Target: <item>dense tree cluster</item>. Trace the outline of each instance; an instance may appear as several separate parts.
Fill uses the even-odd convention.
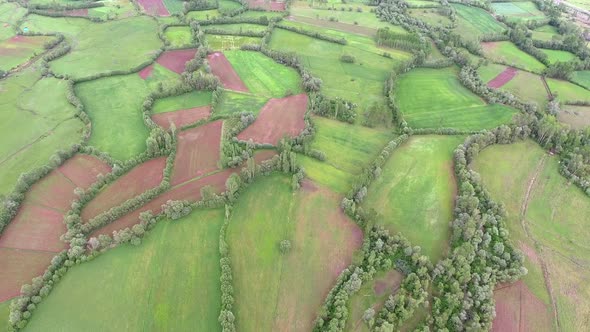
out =
[[[310,93],[309,104],[311,112],[317,115],[330,118],[349,123],[354,123],[357,115],[355,111],[357,105],[338,97],[333,99],[329,99],[320,93]]]

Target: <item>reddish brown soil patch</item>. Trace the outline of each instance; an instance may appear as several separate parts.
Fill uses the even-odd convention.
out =
[[[300,134],[305,127],[304,115],[307,109],[307,103],[308,99],[306,94],[301,94],[278,99],[271,99],[264,106],[255,122],[238,135],[238,139],[247,141],[251,139],[257,143],[264,143],[277,145],[281,138],[285,136],[295,137]]]
[[[301,183],[301,187],[304,191],[309,192],[314,192],[318,189],[316,185],[311,180],[306,178]]]
[[[535,296],[521,280],[513,284],[501,286],[494,293],[494,298],[496,302],[496,316],[493,322],[492,331],[504,332],[509,331],[551,331],[553,326],[551,320],[551,314],[548,306]]]
[[[377,296],[383,296],[386,292],[392,295],[394,291],[396,291],[400,284],[402,279],[402,274],[394,270],[390,271],[383,277],[375,280],[374,291]]]
[[[88,9],[84,8],[86,9],[75,9],[62,11],[52,10],[47,10],[48,12],[53,13],[59,13],[66,16],[75,17],[87,17],[88,15]]]
[[[264,161],[272,159],[274,156],[278,155],[277,151],[273,150],[259,150],[254,153],[254,159],[257,164],[259,164]]]
[[[518,71],[517,69],[510,67],[509,67],[499,74],[493,79],[487,83],[488,86],[492,88],[499,88],[506,84],[507,83],[515,77]]]
[[[281,2],[273,1],[267,2],[263,0],[249,0],[248,3],[250,8],[258,8],[273,11],[284,11],[286,7],[286,6],[285,2]]]
[[[102,189],[100,193],[83,209],[81,215],[83,220],[87,221],[95,217],[101,213],[107,211],[111,208],[117,206],[149,189],[153,188],[159,185],[163,179],[163,171],[166,164],[166,157],[159,157],[161,158],[152,159],[135,167],[121,177],[113,183]]]
[[[249,91],[238,75],[233,68],[231,64],[227,59],[224,54],[219,52],[215,52],[208,56],[208,60],[211,70],[211,72],[219,78],[225,88],[232,90],[245,92]]]
[[[530,260],[532,264],[539,266],[540,266],[541,262],[539,257],[536,251],[532,248],[525,244],[526,243],[521,242],[520,244],[520,248],[528,259]]]
[[[97,236],[101,234],[105,234],[112,235],[112,232],[132,226],[139,222],[139,216],[142,212],[150,210],[155,214],[161,213],[161,206],[169,200],[176,200],[199,201],[201,198],[200,189],[207,185],[212,186],[217,193],[225,192],[225,183],[231,174],[238,171],[235,169],[227,169],[209,176],[204,177],[200,179],[186,183],[171,190],[157,197],[142,207],[135,210],[106,226],[93,232],[90,236]]]
[[[65,162],[59,169],[59,171],[78,187],[83,188],[87,188],[96,181],[98,175],[101,174],[105,175],[111,171],[111,167],[107,164],[94,156],[86,155],[77,155]]]
[[[4,248],[0,248],[0,302],[2,302],[19,295],[21,286],[26,283],[30,283],[33,278],[41,275],[50,263],[55,253],[51,252],[34,251]]]
[[[146,78],[150,77],[153,71],[154,67],[154,65],[152,64],[148,66],[139,71],[138,74],[141,78],[145,80]]]
[[[167,51],[160,55],[156,61],[159,64],[170,70],[175,72],[179,74],[184,71],[186,62],[194,58],[197,49],[187,49],[185,50],[179,50]]]
[[[183,131],[178,136],[178,143],[177,150],[171,182],[173,186],[208,173],[218,168],[217,166],[220,155],[221,134],[223,122],[219,120],[205,125]]]
[[[68,230],[63,222],[63,214],[58,211],[32,204],[24,203],[16,216],[6,228],[0,238],[0,248],[7,248],[50,251],[57,252],[67,248],[66,243],[60,240],[60,236]]]
[[[27,195],[26,200],[30,203],[38,204],[49,208],[63,212],[68,211],[71,207],[71,201],[77,197],[74,193],[76,185],[73,183],[60,172],[55,170],[32,186],[30,191]]]
[[[209,106],[198,107],[170,112],[156,114],[152,116],[153,121],[161,127],[168,130],[173,122],[176,128],[180,128],[184,126],[189,125],[203,119],[209,118],[211,107]]]
[[[163,0],[138,0],[139,5],[143,8],[145,12],[152,15],[161,16],[170,16],[170,14],[165,6],[162,1]]]
[[[482,42],[481,44],[484,51],[489,51],[493,50],[498,47],[499,43],[497,42]]]

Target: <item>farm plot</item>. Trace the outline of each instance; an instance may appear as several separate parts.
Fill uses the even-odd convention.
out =
[[[151,59],[152,55],[160,48],[161,42],[157,37],[157,25],[155,21],[145,16],[140,16],[91,25],[90,29],[83,29],[75,36],[71,52],[49,63],[50,67],[54,72],[76,78],[80,78],[117,70],[129,70]],[[90,57],[94,61],[87,61]]]
[[[74,267],[56,286],[51,293],[39,306],[25,331],[103,331],[107,330],[186,331],[220,331],[217,319],[220,308],[219,232],[223,219],[223,210],[199,210],[181,219],[173,221],[163,220],[144,238],[140,246],[124,245],[108,252],[93,261]],[[67,302],[71,304],[65,308],[58,304]]]
[[[517,48],[513,43],[506,41],[500,42],[483,42],[482,46],[485,57],[495,62],[537,73],[539,73],[545,69],[545,66],[535,58]]]
[[[177,50],[167,51],[160,55],[157,59],[157,63],[174,72],[179,74],[184,71],[186,62],[194,58],[197,49],[185,49],[183,50]]]
[[[302,92],[301,85],[301,80],[299,74],[292,68],[279,64],[272,59],[258,52],[248,51],[229,51],[224,53],[228,60],[248,89],[251,93],[262,96],[278,98]]]
[[[171,179],[171,184],[174,186],[194,178],[201,176],[218,168],[218,162],[220,155],[221,134],[222,130],[223,122],[220,120],[205,125],[183,131],[178,136],[178,146]]]
[[[500,88],[511,80],[516,76],[518,71],[514,68],[510,67],[507,67],[507,68],[487,83],[488,86],[492,88]]]
[[[134,197],[148,190],[158,186],[163,179],[163,171],[166,164],[166,157],[159,157],[161,158],[152,159],[135,167],[111,184],[101,189],[100,193],[84,207],[81,214],[82,220],[86,222],[97,216],[103,212],[107,211],[113,207],[117,206]]]
[[[409,9],[408,12],[410,16],[417,18],[421,20],[430,25],[441,27],[448,27],[452,26],[452,22],[448,16],[443,15],[439,13],[437,8],[431,9],[433,8],[421,8],[419,9]]]
[[[197,107],[186,109],[163,113],[156,114],[152,116],[153,121],[161,127],[167,130],[174,124],[174,127],[178,128],[182,128],[184,126],[190,125],[209,117],[211,110],[211,106],[200,106],[202,107]]]
[[[249,8],[258,9],[262,9],[272,11],[284,11],[286,7],[286,2],[282,1],[270,0],[271,1],[263,0],[248,0],[248,6]]]
[[[2,142],[0,146],[0,194],[5,194],[12,191],[21,173],[27,172],[47,163],[51,155],[60,149],[66,149],[81,140],[83,125],[81,121],[74,117],[75,109],[66,99],[66,82],[53,78],[43,78],[30,67],[20,72],[0,81],[0,103],[2,110],[0,114],[0,130]]]
[[[18,35],[4,41],[0,41],[0,70],[7,71],[17,67],[19,65],[24,63],[31,58],[45,51],[43,46],[45,42],[50,41],[54,37],[42,36],[24,36]]]
[[[532,39],[537,40],[546,41],[550,41],[556,39],[561,41],[562,37],[559,33],[558,29],[557,28],[550,25],[544,25],[542,26],[537,28],[533,30],[532,31]]]
[[[552,331],[551,314],[545,304],[533,295],[526,285],[522,281],[518,281],[511,285],[504,285],[494,291],[494,299],[496,303],[496,316],[493,322],[492,328],[492,332],[515,331]]]
[[[301,94],[278,99],[272,99],[263,107],[254,123],[238,134],[238,139],[246,141],[251,140],[257,143],[278,145],[280,139],[286,136],[293,137],[298,136],[305,127],[304,116],[307,110],[307,105],[308,99],[306,94]]]
[[[234,312],[238,329],[242,331],[264,331],[311,330],[315,318],[325,296],[341,271],[351,262],[353,252],[360,247],[362,240],[362,231],[338,209],[340,197],[329,191],[311,184],[304,185],[304,189],[292,194],[289,178],[277,175],[261,179],[250,185],[234,207],[227,236],[232,261],[235,298]],[[280,254],[279,243],[283,240],[290,240],[292,248],[287,254]],[[277,215],[276,210],[285,212]]]
[[[146,14],[156,16],[169,16],[170,14],[163,2],[163,0],[138,0],[138,3]]]
[[[242,81],[224,54],[219,52],[215,52],[208,56],[208,60],[211,68],[211,72],[218,77],[225,88],[232,90],[244,92],[248,92],[248,89]]]
[[[161,0],[169,13],[172,14],[179,14],[183,12],[183,9],[184,1],[178,0]]]
[[[236,1],[230,0],[219,0],[217,1],[218,5],[218,10],[222,15],[226,15],[231,13],[238,9],[242,8],[242,4]]]
[[[185,109],[206,106],[211,104],[212,93],[209,91],[193,91],[188,93],[187,93],[176,96],[166,97],[167,98],[156,99],[153,108],[153,113],[156,114],[170,112]]]
[[[444,253],[448,245],[449,223],[452,219],[456,189],[452,161],[453,151],[464,138],[456,136],[418,136],[411,139],[395,150],[383,168],[381,176],[368,188],[368,192],[364,202],[365,209],[374,209],[382,215],[376,219],[393,234],[400,232],[414,245],[422,247],[422,253],[430,257],[432,262],[436,262]]]
[[[205,38],[207,41],[209,46],[212,50],[221,51],[235,50],[238,49],[244,45],[260,45],[262,41],[262,38],[256,37],[243,36],[229,35],[222,35],[206,34]]]
[[[419,69],[413,70],[399,78],[396,93],[396,99],[399,107],[403,114],[404,118],[411,127],[418,128],[454,128],[464,130],[474,130],[492,128],[504,123],[508,123],[515,113],[514,109],[499,104],[489,105],[462,85],[457,78],[456,68],[440,69]]]
[[[23,27],[28,27],[30,32],[37,33],[44,33],[59,32],[64,34],[64,36],[77,40],[78,36],[85,30],[88,30],[96,24],[85,18],[65,17],[52,17],[33,14],[31,14],[25,17],[24,22],[20,25]],[[90,38],[87,35],[86,38]]]
[[[325,186],[338,193],[345,193],[351,188],[353,176],[359,174],[370,161],[375,159],[387,142],[392,139],[392,135],[386,130],[355,126],[337,121],[319,117],[315,117],[316,135],[311,147],[324,152],[327,160],[323,162],[301,156],[297,159],[306,170],[306,175],[315,182]]]
[[[330,10],[319,8],[310,8],[305,2],[295,2],[290,8],[290,13],[297,21],[301,18],[311,19],[321,21],[322,25],[325,24],[337,29],[336,26],[331,26],[330,22],[335,21],[339,23],[348,25],[348,27],[357,25],[361,27],[369,28],[375,31],[379,28],[386,27],[397,30],[396,32],[405,32],[402,28],[394,26],[386,22],[379,20],[374,13],[370,12],[372,7],[363,4],[343,5],[335,5],[335,10]],[[361,8],[361,12],[356,11],[348,11],[348,7]],[[339,8],[344,8],[347,10],[343,11]],[[347,31],[352,32],[354,31],[344,30]]]
[[[265,31],[267,27],[264,25],[253,24],[247,23],[240,24],[221,24],[207,25],[201,26],[205,33],[209,32],[214,33],[217,31],[221,31],[225,32],[229,34],[235,34],[239,35],[243,33],[251,32],[256,33],[261,33]]]
[[[389,75],[393,67],[408,58],[408,53],[391,49],[387,49],[393,58],[382,57],[384,50],[376,47],[374,42],[371,38],[330,30],[322,30],[322,32],[334,36],[347,38],[348,44],[344,45],[329,42],[281,29],[275,29],[271,37],[270,47],[277,50],[298,53],[305,67],[309,69],[312,73],[323,81],[322,92],[327,96],[333,98],[339,97],[358,104],[358,111],[362,114],[371,105],[384,103],[383,92],[383,83]],[[342,63],[339,58],[344,54],[353,56],[357,59],[357,63]],[[312,30],[317,30],[317,27],[299,24],[299,26]]]
[[[27,13],[27,9],[19,6],[15,3],[6,2],[4,3],[0,3],[0,21],[2,25],[2,29],[0,29],[0,42],[15,36],[15,31],[16,25]]]
[[[546,80],[550,90],[559,100],[563,102],[568,101],[590,101],[590,91],[587,90],[579,86],[566,81],[559,80],[550,78],[547,78]]]
[[[0,238],[0,288],[0,302],[19,294],[20,288],[23,284],[29,282],[34,277],[40,275],[49,264],[55,253],[66,248],[66,244],[60,240],[60,236],[67,230],[63,220],[63,213],[68,210],[72,200],[77,197],[73,191],[76,185],[85,188],[96,179],[98,174],[104,174],[110,171],[110,167],[94,157],[78,155],[72,158],[38,182],[27,193],[23,202],[16,216],[3,232]],[[64,174],[71,175],[72,179],[68,178]]]
[[[458,17],[456,31],[460,33],[465,38],[476,40],[483,35],[496,34],[501,34],[507,29],[503,24],[497,21],[485,10],[477,7],[473,7],[455,3],[450,5],[457,11]]]
[[[552,300],[556,303],[561,328],[565,330],[583,330],[584,320],[590,312],[590,288],[587,283],[581,282],[589,273],[590,253],[586,245],[589,229],[587,216],[590,212],[590,199],[577,187],[571,184],[558,173],[559,165],[556,157],[547,156],[543,150],[531,140],[506,146],[493,146],[482,151],[473,167],[480,173],[484,183],[496,201],[504,203],[508,214],[507,223],[510,233],[516,244],[524,244],[530,249],[524,250],[526,256],[525,265],[530,271],[523,279],[530,290],[550,308]],[[545,274],[535,263],[540,260],[544,260],[547,270]],[[544,275],[548,276],[552,288],[551,292],[546,289]],[[522,223],[526,223],[530,236],[522,228]]]
[[[539,10],[534,2],[529,2],[525,1],[523,2],[500,2],[492,3],[491,6],[494,12],[498,15],[506,16],[508,20],[513,21],[522,21],[537,20],[541,20],[546,18],[542,11]]]
[[[586,106],[575,106],[567,105],[562,107],[562,111],[558,114],[558,118],[560,121],[569,125],[574,129],[583,129],[590,126],[590,107]]]
[[[257,115],[269,99],[267,97],[235,92],[227,90],[223,95],[221,99],[216,106],[215,111],[215,115],[222,116],[243,112],[250,112]]]
[[[587,89],[590,89],[590,71],[575,71],[572,76],[571,80],[575,83],[582,86]]]
[[[548,56],[548,59],[551,64],[553,64],[557,62],[567,62],[572,60],[576,58],[576,55],[566,51],[559,50],[543,49],[539,49]]]
[[[193,44],[192,43],[192,34],[190,28],[182,26],[181,27],[173,26],[174,27],[169,27],[165,30],[164,35],[166,39],[172,47],[181,47]]]
[[[217,9],[213,9],[209,10],[195,11],[191,11],[185,15],[187,16],[186,17],[190,19],[194,19],[198,21],[201,21],[213,19],[218,17],[221,15]]]
[[[547,102],[548,98],[548,94],[540,76],[521,70],[516,70],[513,77],[499,88],[506,90],[525,101],[532,101],[541,106]],[[501,65],[491,63],[485,66],[480,66],[477,71],[484,82],[488,81],[489,87],[491,82],[496,76],[500,76],[511,68]]]

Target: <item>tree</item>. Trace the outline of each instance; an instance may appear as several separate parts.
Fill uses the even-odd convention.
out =
[[[282,254],[287,254],[291,249],[291,242],[288,240],[282,240],[279,245],[279,249]]]

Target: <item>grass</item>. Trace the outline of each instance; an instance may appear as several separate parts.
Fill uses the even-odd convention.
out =
[[[587,90],[579,86],[569,82],[550,78],[547,78],[546,80],[551,92],[563,102],[568,101],[590,101],[590,91]]]
[[[192,35],[191,31],[189,27],[180,27],[174,26],[166,29],[164,34],[166,39],[172,47],[180,47],[184,46],[191,45],[192,41]]]
[[[34,27],[30,27],[31,31],[40,32],[63,32],[73,46],[71,52],[62,57],[50,62],[50,67],[54,72],[76,78],[86,77],[105,72],[116,70],[128,70],[150,59],[153,53],[161,47],[161,42],[157,36],[157,22],[145,16],[140,16],[102,23],[84,23],[77,20],[88,21],[84,19],[54,18],[40,19]],[[70,20],[74,21],[74,27],[69,27]],[[40,23],[49,21],[50,25],[44,25]]]
[[[39,33],[59,32],[70,38],[70,40],[76,40],[76,37],[83,31],[93,29],[90,27],[96,25],[89,20],[84,18],[68,17],[53,17],[29,14],[21,25],[21,28],[28,27],[30,32]]]
[[[351,188],[353,176],[359,174],[362,170],[371,160],[375,159],[382,149],[393,137],[387,131],[356,126],[324,118],[317,117],[313,120],[316,126],[316,135],[311,147],[325,153],[327,161],[321,162],[306,157],[301,160],[307,175],[314,181],[340,193],[345,193]]]
[[[294,16],[309,18],[325,21],[330,21],[330,17],[339,22],[353,25],[357,25],[368,28],[375,29],[386,27],[390,27],[390,29],[394,29],[397,27],[378,19],[374,13],[370,13],[372,7],[365,5],[352,4],[348,5],[335,5],[336,10],[332,10],[317,8],[312,8],[302,2],[298,2],[291,6],[290,13]],[[353,8],[353,12],[348,10],[349,6]],[[361,8],[362,12],[358,12],[356,8]],[[345,8],[345,11],[340,10],[340,8]],[[404,30],[397,26],[398,29]]]
[[[218,35],[206,34],[206,39],[210,48],[214,50],[221,50],[221,51],[238,49],[244,45],[260,45],[262,40],[261,38],[255,37],[240,36],[230,35]]]
[[[0,130],[2,142],[0,146],[0,195],[11,191],[21,173],[29,171],[47,163],[51,155],[59,149],[65,149],[76,143],[80,143],[83,124],[74,117],[75,109],[66,100],[66,85],[65,81],[52,78],[41,79],[40,75],[31,68],[0,81],[0,103],[2,110],[0,114]]]
[[[488,12],[483,9],[454,3],[452,6],[456,11],[458,15],[457,26],[456,31],[461,33],[464,38],[468,38],[476,41],[480,36],[488,34],[502,34],[506,29],[504,25],[494,19]]]
[[[430,25],[442,27],[448,27],[452,25],[452,21],[446,16],[442,15],[438,13],[438,9],[424,8],[418,9],[409,9],[408,11],[411,16],[419,19]]]
[[[365,209],[375,209],[380,215],[377,223],[383,225],[394,234],[400,232],[414,245],[422,247],[422,253],[428,256],[435,263],[444,253],[448,245],[449,223],[453,217],[454,200],[456,193],[456,185],[454,177],[452,156],[454,149],[463,141],[463,137],[455,136],[415,136],[394,151],[383,168],[381,176],[371,184],[363,205]]]
[[[508,20],[515,21],[541,20],[546,18],[542,11],[540,11],[534,2],[510,2],[492,3],[491,6],[494,11],[497,15],[501,15],[506,16]]]
[[[418,68],[400,77],[397,83],[396,94],[397,104],[410,127],[417,128],[453,128],[463,130],[476,130],[493,128],[501,124],[510,122],[515,112],[512,108],[497,104],[489,105],[462,85],[457,78],[457,72],[456,68],[434,69],[428,69]]]
[[[1,303],[0,304],[0,331],[2,332],[6,332],[8,331],[8,327],[9,307],[10,301],[6,301]]]
[[[282,17],[284,16],[284,14],[280,12],[271,12],[251,11],[247,11],[245,12],[240,14],[236,17],[243,18],[257,18],[257,19],[264,16],[265,17],[270,20],[271,18]]]
[[[219,5],[218,9],[221,14],[231,12],[242,7],[242,6],[239,2],[231,0],[218,0],[218,5]]]
[[[542,72],[545,68],[545,66],[535,58],[519,49],[512,43],[507,41],[495,42],[483,43],[483,49],[485,57],[493,61],[519,68],[533,72],[538,73]]]
[[[212,10],[192,11],[186,14],[187,19],[194,19],[200,21],[202,21],[212,19],[221,16],[221,15],[217,9],[210,9]]]
[[[558,115],[558,119],[562,122],[568,124],[571,128],[576,129],[583,129],[590,126],[590,107],[586,106],[577,106],[568,105],[562,106],[562,110]]]
[[[478,67],[477,70],[480,77],[483,82],[488,82],[493,79],[502,72],[506,69],[506,66],[498,64],[493,63],[489,63],[489,64]]]
[[[1,57],[0,66],[0,70],[7,71],[17,67],[19,65],[24,63],[35,56],[41,54],[46,51],[43,46],[45,42],[52,40],[54,37],[40,36],[26,36],[23,41],[17,41],[7,40],[0,42],[0,51]]]
[[[301,92],[301,80],[298,73],[292,68],[277,63],[259,52],[249,51],[236,51],[223,52],[249,90],[254,94],[262,96],[278,98],[283,97],[288,93],[297,94]]]
[[[183,10],[183,1],[179,0],[162,0],[163,3],[170,14],[178,14],[182,12]]]
[[[225,31],[229,33],[237,33],[250,31],[255,32],[264,32],[267,27],[263,25],[244,23],[240,24],[224,24],[206,25],[202,27],[205,32],[210,29],[221,30]]]
[[[244,112],[251,112],[257,115],[268,100],[268,98],[264,97],[227,90],[223,93],[223,97],[217,105],[215,109],[215,115],[224,116],[232,115],[232,114]]]
[[[532,31],[532,39],[546,41],[550,41],[556,39],[560,40],[561,39],[561,35],[559,33],[557,28],[553,26],[549,25],[544,25],[542,26],[537,28],[533,30]]]
[[[0,29],[0,42],[10,38],[15,35],[15,25],[20,19],[26,15],[27,9],[19,6],[15,3],[0,3],[0,23],[2,23],[2,29]],[[8,24],[8,26],[4,28],[4,24]]]
[[[409,3],[408,4],[410,8],[435,8],[440,7],[440,3],[435,1],[417,0],[410,0],[405,2]]]
[[[235,304],[236,326],[240,331],[263,331],[310,330],[319,308],[341,269],[347,266],[352,257],[352,250],[360,245],[359,229],[338,211],[339,196],[321,188],[310,191],[304,189],[296,192],[291,191],[289,177],[274,175],[257,180],[249,186],[234,207],[227,236],[232,261]],[[291,242],[292,248],[288,254],[280,254],[279,243],[286,239]]]
[[[548,96],[540,76],[524,71],[518,71],[515,77],[500,88],[507,91],[508,91],[523,100],[536,102],[537,104],[541,106],[547,103]],[[478,68],[478,72],[483,82],[488,82],[494,78],[504,70],[507,66],[490,63],[489,64]]]
[[[192,108],[209,105],[211,104],[211,100],[212,94],[210,91],[195,91],[192,92],[176,96],[157,99],[154,104],[153,111],[154,114],[174,111]]]
[[[576,59],[576,55],[566,51],[559,50],[543,49],[539,49],[548,56],[548,61],[552,64],[556,62],[567,62]]]
[[[573,73],[571,80],[576,83],[588,89],[590,89],[590,71],[577,71]]]
[[[376,48],[374,41],[370,38],[326,29],[320,31],[338,37],[345,37],[348,42],[347,46],[321,40],[281,29],[275,29],[271,37],[270,47],[277,50],[298,53],[303,63],[312,73],[323,81],[322,92],[327,96],[333,98],[340,97],[358,104],[358,113],[362,113],[370,106],[375,103],[384,103],[383,92],[383,84],[396,64],[409,58],[408,53],[391,49]],[[344,63],[340,61],[340,56],[344,54],[351,55],[357,59],[357,63]],[[384,51],[391,52],[393,59],[382,57]],[[307,28],[313,30],[319,29],[307,25]]]
[[[220,308],[220,275],[218,243],[223,214],[221,210],[199,210],[177,221],[162,220],[139,246],[124,245],[108,252],[90,262],[74,267],[59,283],[38,308],[27,326],[27,331],[102,331],[108,330],[159,331],[170,330],[181,331],[197,330],[204,331],[220,331],[217,319]],[[68,310],[63,310],[63,303],[69,303]]]
[[[521,206],[531,179],[536,176],[536,180],[531,189],[530,199],[525,217],[530,232],[544,249],[538,254],[546,260],[552,287],[556,296],[561,325],[564,330],[581,330],[590,309],[590,288],[587,283],[580,281],[590,272],[587,264],[590,251],[586,244],[589,233],[587,217],[590,213],[590,199],[577,187],[568,183],[558,172],[559,162],[557,157],[546,156],[544,151],[531,140],[507,146],[494,146],[483,151],[478,158],[474,167],[479,171],[485,184],[493,198],[505,204],[508,214],[507,225],[516,244],[525,243],[534,248],[522,229],[519,216]],[[524,279],[534,293],[549,305],[548,296],[544,284],[542,273],[527,259],[525,263],[530,272]]]

